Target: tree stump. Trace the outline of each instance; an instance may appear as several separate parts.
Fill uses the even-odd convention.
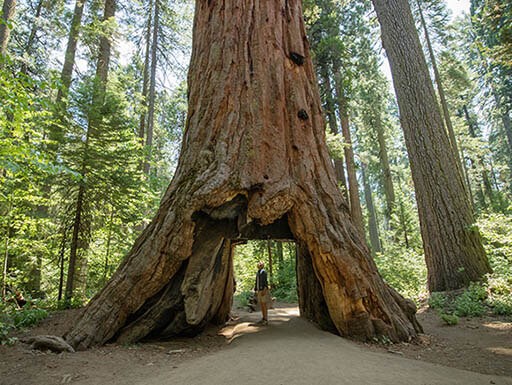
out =
[[[196,2],[192,56],[189,74],[189,109],[182,150],[176,173],[153,220],[140,236],[122,264],[103,290],[91,300],[77,324],[67,333],[66,338],[71,345],[80,349],[114,340],[127,343],[146,338],[192,335],[201,331],[209,321],[223,322],[227,320],[232,297],[232,243],[242,239],[293,239],[300,245],[299,270],[300,305],[302,313],[322,326],[348,337],[367,339],[382,335],[395,342],[414,338],[419,327],[411,313],[405,311],[405,300],[384,283],[360,234],[351,221],[346,203],[337,187],[332,163],[327,150],[319,96],[302,19],[301,1],[212,0]]]

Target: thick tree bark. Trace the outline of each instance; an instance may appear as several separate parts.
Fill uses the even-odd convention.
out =
[[[445,131],[432,84],[429,78],[427,65],[425,59],[407,0],[373,0],[382,31],[382,38],[389,60],[400,111],[400,118],[408,151],[417,199],[421,231],[428,271],[428,285],[430,291],[439,291],[459,288],[479,279],[491,270],[478,231],[475,227],[472,210],[462,178],[457,166],[457,161]]]
[[[182,151],[177,170],[154,219],[143,232],[122,264],[107,285],[87,306],[82,317],[65,337],[74,347],[83,348],[117,339],[126,342],[147,338],[197,333],[210,321],[226,321],[232,292],[231,243],[239,239],[295,239],[311,258],[307,274],[309,281],[298,277],[303,288],[301,302],[324,308],[321,313],[309,312],[301,305],[301,311],[323,325],[331,323],[339,334],[362,339],[383,335],[394,341],[407,340],[415,336],[419,327],[415,322],[413,307],[384,283],[359,233],[351,221],[338,187],[326,145],[321,108],[302,18],[301,2],[297,0],[270,2],[227,0],[223,2],[197,0],[193,48],[189,76],[189,110]],[[313,287],[324,304],[314,305],[312,297]]]
[[[16,0],[4,0],[2,8],[2,13],[0,16],[0,57],[4,56],[7,50],[7,46],[10,38],[10,30],[11,32],[10,24],[14,15],[16,7]]]
[[[437,62],[431,42],[426,22],[424,18],[423,12],[421,4],[421,0],[416,0],[420,17],[421,24],[424,31],[424,34],[434,75],[434,77],[440,101],[441,109],[451,146],[452,150],[455,155],[460,172],[462,172],[461,161],[456,138],[449,111],[440,74],[437,66]]]

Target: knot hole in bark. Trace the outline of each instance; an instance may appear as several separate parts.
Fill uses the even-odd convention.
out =
[[[290,58],[296,65],[301,66],[303,65],[305,61],[305,57],[295,52],[291,52],[290,54]]]
[[[297,114],[298,118],[304,121],[308,119],[309,117],[307,113],[304,109],[300,109]]]

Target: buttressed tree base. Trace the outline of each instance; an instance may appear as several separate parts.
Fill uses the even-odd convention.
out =
[[[415,319],[415,306],[387,285],[380,276],[360,233],[351,222],[347,206],[336,184],[333,166],[326,147],[321,107],[304,27],[300,0],[265,1],[245,0],[197,0],[192,55],[189,73],[189,109],[182,150],[176,173],[153,220],[140,236],[120,267],[105,287],[86,307],[80,320],[66,335],[67,342],[79,349],[112,341],[127,343],[147,338],[164,338],[198,333],[210,322],[225,322],[229,314],[233,292],[233,248],[238,239],[292,239],[299,244],[298,269],[299,305],[303,316],[340,335],[360,339],[384,336],[393,341],[410,340],[422,329]]]

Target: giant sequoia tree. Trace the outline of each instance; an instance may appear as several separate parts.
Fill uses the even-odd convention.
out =
[[[189,110],[182,151],[177,170],[154,219],[140,236],[120,267],[106,286],[87,306],[81,318],[65,337],[74,347],[83,348],[113,340],[128,342],[149,338],[198,333],[209,321],[226,321],[231,305],[233,264],[232,246],[240,239],[259,238],[294,239],[299,245],[298,266],[299,299],[302,315],[339,334],[364,339],[382,335],[394,341],[411,339],[421,327],[416,323],[414,305],[404,299],[382,281],[361,235],[351,222],[347,206],[337,187],[333,167],[326,148],[320,104],[303,24],[300,0],[272,1],[236,0],[216,1],[197,0],[196,5],[193,47],[189,76]]]
[[[472,209],[455,154],[444,129],[443,122],[413,19],[407,0],[373,0],[382,31],[382,41],[388,55],[400,112],[400,117],[410,161],[417,199],[420,225],[428,271],[428,285],[430,291],[440,291],[459,288],[479,279],[491,270],[478,231],[475,227]]]

